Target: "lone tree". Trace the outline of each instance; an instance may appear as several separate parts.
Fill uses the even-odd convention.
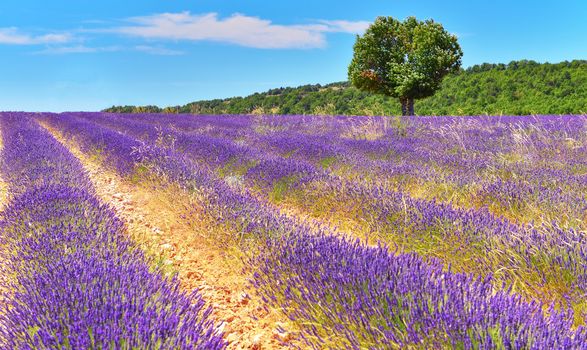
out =
[[[424,98],[433,95],[439,88],[444,77],[451,72],[457,72],[461,64],[462,51],[457,41],[457,37],[447,32],[442,25],[431,20],[420,21],[413,17],[409,17],[402,22],[390,17],[379,17],[369,27],[362,37],[358,35],[354,47],[354,56],[348,68],[349,79],[354,86],[362,90],[399,98],[402,108],[402,115],[414,115],[414,99]]]

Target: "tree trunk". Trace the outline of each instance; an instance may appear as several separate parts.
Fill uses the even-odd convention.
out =
[[[402,116],[406,116],[408,112],[407,103],[407,99],[405,98],[400,98],[401,107],[402,111]]]
[[[399,99],[402,107],[402,116],[411,116],[415,115],[414,110],[414,99],[410,97],[403,97]]]
[[[408,110],[409,116],[413,116],[415,115],[414,108],[414,98],[408,98]]]

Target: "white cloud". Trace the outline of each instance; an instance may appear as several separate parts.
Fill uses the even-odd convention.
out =
[[[201,41],[212,41],[228,43],[249,47],[267,49],[302,48],[317,48],[326,46],[325,33],[341,32],[352,33],[360,33],[367,27],[366,22],[337,21],[330,21],[322,20],[312,24],[302,25],[283,25],[275,24],[268,20],[239,14],[234,14],[225,18],[219,18],[217,13],[194,15],[188,12],[166,13],[128,19],[132,25],[112,29],[108,31],[149,39]]]
[[[66,33],[58,34],[53,33],[44,35],[34,36],[27,34],[20,33],[17,28],[12,27],[8,28],[0,28],[0,44],[13,45],[28,45],[51,44],[61,44],[69,42],[72,38],[70,34]]]
[[[151,40],[198,41],[211,41],[264,49],[295,49],[320,48],[326,46],[326,34],[331,33],[361,33],[368,27],[368,22],[339,20],[315,20],[309,23],[284,25],[276,24],[269,20],[237,13],[226,17],[219,17],[218,13],[194,14],[188,12],[164,13],[147,16],[128,18],[124,26],[89,30],[80,29],[68,32],[31,34],[23,32],[15,27],[0,28],[0,45],[48,45],[45,49],[35,52],[35,54],[75,54],[120,51],[138,51],[155,55],[180,55],[184,53],[157,45],[143,45],[136,43],[127,47],[114,46],[104,47],[91,47],[83,45],[87,38],[77,36],[82,33],[122,34],[136,38]],[[92,21],[92,24],[106,24],[101,21]]]
[[[118,46],[96,47],[90,47],[82,45],[75,46],[67,46],[53,47],[49,47],[43,50],[35,52],[35,54],[55,55],[68,54],[81,54],[86,53],[109,52],[122,51],[122,48]]]
[[[183,52],[162,47],[156,46],[140,45],[132,47],[111,46],[99,47],[91,47],[83,45],[77,45],[75,46],[66,46],[48,47],[42,50],[34,52],[34,54],[47,55],[81,54],[90,53],[112,52],[131,51],[135,51],[142,52],[154,55],[164,55],[168,56],[177,55],[182,55]]]
[[[329,32],[343,32],[357,34],[363,34],[370,24],[370,22],[364,21],[357,21],[335,20],[320,20],[319,22],[327,26]]]
[[[134,48],[137,51],[143,52],[154,55],[172,56],[185,54],[184,53],[184,52],[176,50],[168,49],[163,47],[153,46],[143,45],[139,45]]]

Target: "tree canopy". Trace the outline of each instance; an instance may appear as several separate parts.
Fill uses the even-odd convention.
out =
[[[447,32],[442,25],[431,20],[420,21],[413,17],[409,17],[402,22],[390,17],[379,17],[369,27],[363,36],[357,36],[354,48],[354,55],[348,69],[349,80],[358,89],[370,92],[398,98],[402,105],[403,114],[414,115],[414,99],[419,99],[431,96],[440,88],[443,78],[450,73],[457,72],[461,64],[462,51],[455,36]]]

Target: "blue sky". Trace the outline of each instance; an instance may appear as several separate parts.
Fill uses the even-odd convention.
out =
[[[99,0],[5,0],[0,2],[0,110],[56,111],[73,110],[97,110],[116,104],[156,104],[162,106],[182,104],[196,100],[244,95],[277,87],[345,80],[355,38],[375,17],[383,15],[402,19],[413,14],[420,19],[433,18],[458,37],[464,52],[463,67],[485,62],[506,62],[519,59],[555,62],[574,59],[587,59],[587,0],[513,1],[363,0],[359,1],[301,0],[294,1],[220,0]]]

